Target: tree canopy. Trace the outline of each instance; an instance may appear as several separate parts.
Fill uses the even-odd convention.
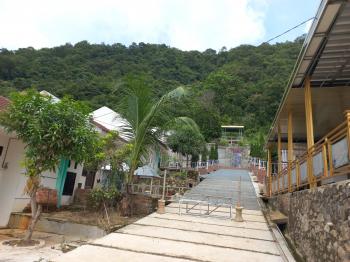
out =
[[[220,137],[220,124],[241,124],[246,127],[245,134],[249,136],[255,136],[258,132],[266,133],[276,111],[289,76],[298,54],[303,38],[299,38],[292,42],[269,44],[263,44],[259,46],[243,45],[229,50],[223,49],[219,52],[209,49],[203,52],[195,51],[183,51],[163,45],[136,43],[126,46],[119,44],[108,45],[104,44],[90,44],[85,40],[74,45],[68,44],[52,48],[45,48],[38,50],[29,47],[11,51],[4,49],[0,50],[0,94],[7,95],[10,91],[20,90],[30,87],[40,90],[44,89],[61,98],[67,94],[78,100],[86,101],[94,108],[106,105],[118,112],[121,99],[120,88],[129,75],[147,75],[152,97],[157,98],[181,85],[187,86],[189,90],[189,95],[183,105],[170,108],[178,115],[191,117],[197,122],[206,140],[210,141]]]
[[[77,162],[82,162],[90,157],[97,141],[97,135],[89,121],[89,108],[81,102],[76,102],[71,99],[66,97],[58,102],[54,102],[50,97],[46,97],[33,90],[28,90],[25,92],[16,92],[11,95],[11,103],[7,109],[0,116],[0,123],[8,132],[15,132],[18,137],[26,144],[25,159],[25,164],[28,176],[35,176],[47,170],[51,170],[55,169],[62,158],[75,160]]]
[[[204,138],[201,133],[197,132],[192,128],[188,126],[184,125],[178,125],[172,130],[172,134],[167,138],[167,143],[172,150],[181,154],[185,156],[191,155],[196,157],[203,151],[204,143]]]

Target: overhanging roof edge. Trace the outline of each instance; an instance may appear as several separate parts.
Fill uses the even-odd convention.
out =
[[[292,88],[293,84],[302,62],[304,58],[312,39],[315,35],[317,29],[324,14],[326,8],[328,4],[331,4],[339,2],[341,3],[345,1],[337,1],[327,0],[323,0],[320,4],[316,15],[310,28],[309,32],[306,37],[296,62],[293,68],[292,72],[288,81],[278,109],[271,126],[268,133],[267,137],[265,141],[265,148],[267,148],[274,130],[276,126],[277,121],[279,118],[287,98]],[[304,78],[310,68],[312,64],[311,62],[303,77]],[[312,60],[316,57],[313,54]],[[322,45],[320,43],[318,50]],[[340,11],[338,9],[337,13]],[[327,36],[325,34],[324,38]],[[328,35],[329,29],[327,33]],[[317,50],[315,53],[317,54]]]

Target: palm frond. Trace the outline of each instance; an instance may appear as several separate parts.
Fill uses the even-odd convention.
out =
[[[170,124],[181,125],[185,125],[189,127],[194,131],[197,133],[201,133],[200,130],[199,126],[197,124],[192,118],[186,117],[176,117],[178,118],[174,118],[172,122],[170,122]]]
[[[162,129],[160,126],[172,121],[171,117],[166,114],[165,110],[162,110],[164,104],[168,102],[172,102],[181,98],[186,94],[186,89],[181,86],[163,95],[160,99],[156,101],[152,99],[151,88],[138,80],[129,80],[129,81],[125,89],[126,99],[125,110],[123,116],[127,121],[123,127],[122,125],[121,135],[130,138],[134,146],[131,156],[130,165],[130,173],[127,181],[130,182],[134,171],[139,163],[142,156],[147,156],[150,150],[153,146],[157,146],[161,143],[160,139],[163,134]],[[195,125],[194,121],[187,118],[180,118],[176,121],[185,123],[199,130],[198,126]]]

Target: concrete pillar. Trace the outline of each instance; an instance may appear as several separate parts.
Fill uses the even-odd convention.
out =
[[[161,199],[159,200],[158,201],[158,206],[157,213],[160,214],[165,214],[165,200]]]
[[[236,212],[234,220],[237,222],[242,222],[244,221],[242,215],[243,207],[239,206],[236,206],[235,208]]]

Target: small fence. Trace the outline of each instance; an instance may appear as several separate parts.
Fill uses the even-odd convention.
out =
[[[215,166],[217,166],[219,162],[217,161],[219,160],[208,160],[206,161],[201,161],[193,162],[189,162],[187,167],[187,164],[182,164],[179,162],[170,162],[166,165],[161,166],[161,169],[176,170],[195,170],[197,171],[201,169],[205,169],[208,170]]]
[[[230,192],[228,192],[230,196],[224,195],[220,192],[217,194],[205,194],[205,192],[200,193],[196,193],[192,191],[185,193],[183,197],[179,200],[179,205],[178,209],[179,215],[183,215],[183,208],[185,213],[186,214],[202,216],[213,216],[226,217],[232,218],[232,210],[235,206],[240,207],[242,202],[241,197],[241,176],[238,182],[232,184],[237,187]],[[235,193],[237,193],[236,202],[234,197]]]
[[[131,193],[134,194],[138,194],[151,196],[157,198],[161,197],[163,192],[163,185],[157,185],[137,184],[130,184]],[[185,194],[185,192],[191,188],[187,187],[184,187],[168,186],[169,185],[165,186],[165,197],[168,199],[172,198],[172,196],[177,195],[181,195]]]
[[[203,216],[203,215],[210,216],[220,208],[228,208],[228,210],[220,210],[220,214],[226,215],[230,218],[232,218],[232,210],[235,204],[232,198],[227,197],[209,196],[203,196],[202,199],[181,198],[179,201],[179,215],[183,215],[183,209],[185,209],[185,214],[187,214]]]
[[[191,164],[191,168],[196,170],[201,169],[209,169],[210,167],[217,166],[218,164],[218,160],[207,160],[209,161],[204,161],[192,162]]]

